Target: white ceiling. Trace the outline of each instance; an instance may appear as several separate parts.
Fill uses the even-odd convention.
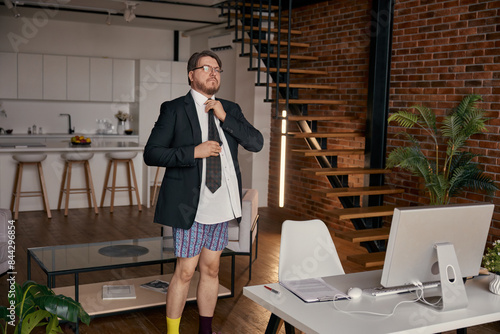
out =
[[[7,8],[10,3],[16,8],[18,13],[23,17],[33,18],[37,15],[49,16],[53,20],[96,23],[106,24],[106,20],[109,12],[112,25],[124,25],[137,27],[156,28],[189,32],[210,27],[217,24],[222,25],[227,21],[219,16],[222,11],[216,6],[223,0],[183,0],[175,1],[161,0],[137,1],[113,0],[0,0],[0,15],[9,16],[14,16],[14,9]],[[126,22],[123,15],[126,7],[125,2],[136,4],[135,14],[136,18],[130,22]]]

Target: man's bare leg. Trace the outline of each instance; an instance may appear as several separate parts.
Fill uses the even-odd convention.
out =
[[[192,278],[200,257],[200,255],[190,258],[177,258],[177,262],[175,271],[168,287],[166,299],[166,314],[168,318],[177,319],[181,317],[185,305],[190,284]]]

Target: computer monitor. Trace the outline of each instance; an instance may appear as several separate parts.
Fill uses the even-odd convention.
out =
[[[457,284],[454,283],[455,273],[461,277],[468,277],[478,275],[494,208],[494,204],[484,203],[478,204],[463,204],[439,206],[430,206],[395,208],[382,273],[381,284],[386,287],[406,285],[416,282],[423,282],[442,281],[448,277],[450,284],[445,284],[454,289]],[[438,264],[437,245],[446,245],[453,245],[450,251],[441,251],[440,260]],[[448,259],[456,254],[458,265]],[[441,275],[439,270],[441,264],[445,272]],[[448,288],[441,284],[441,289]]]

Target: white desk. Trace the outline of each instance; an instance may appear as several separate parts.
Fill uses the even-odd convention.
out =
[[[393,316],[386,317],[363,314],[349,314],[336,310],[332,302],[310,303],[304,303],[297,297],[277,283],[266,285],[282,292],[278,295],[266,290],[263,285],[244,287],[243,291],[244,295],[273,313],[266,333],[273,333],[274,323],[279,317],[292,326],[308,334],[317,333],[323,334],[335,332],[340,333],[436,333],[449,330],[468,327],[500,320],[500,295],[495,295],[488,290],[489,276],[483,276],[468,281],[465,285],[468,297],[468,305],[467,309],[445,312],[436,311],[419,303],[406,303],[399,306]],[[339,309],[349,311],[367,311],[381,313],[391,313],[395,305],[402,300],[411,300],[414,294],[404,294],[395,296],[375,297],[364,295],[356,300],[346,300],[334,302]],[[366,288],[380,285],[381,270],[323,278],[327,282],[343,291],[347,291],[349,287],[355,287]],[[440,291],[437,289],[429,289],[429,294]]]

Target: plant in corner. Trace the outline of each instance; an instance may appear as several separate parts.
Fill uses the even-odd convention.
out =
[[[487,250],[483,257],[483,265],[485,269],[492,273],[497,273],[495,274],[500,275],[500,239],[495,241],[494,240],[492,247],[487,249]]]
[[[32,281],[26,281],[22,286],[17,283],[14,283],[8,293],[10,307],[0,306],[0,319],[5,320],[5,328],[0,326],[2,333],[6,334],[9,326],[15,326],[14,330],[14,334],[25,334],[30,333],[35,327],[46,327],[46,333],[54,334],[63,332],[59,325],[59,319],[75,323],[79,320],[89,326],[90,321],[90,317],[80,304],[71,298],[61,295],[56,295],[50,288]]]
[[[491,178],[484,174],[475,158],[480,156],[464,150],[467,140],[473,135],[481,133],[485,130],[486,117],[484,111],[476,107],[476,102],[483,99],[478,95],[470,95],[465,97],[453,111],[443,119],[440,129],[438,127],[435,113],[427,107],[418,105],[411,107],[416,112],[406,111],[399,111],[389,117],[388,122],[394,121],[404,128],[420,128],[426,140],[421,144],[415,136],[407,132],[401,133],[411,142],[411,146],[396,148],[389,153],[387,161],[387,168],[398,167],[424,179],[426,189],[429,194],[431,205],[441,205],[448,204],[451,198],[458,195],[465,189],[486,191],[489,195],[499,189]],[[423,150],[422,144],[431,143],[432,150]],[[442,143],[446,144],[446,152],[439,151]],[[430,152],[428,157],[425,152]]]

